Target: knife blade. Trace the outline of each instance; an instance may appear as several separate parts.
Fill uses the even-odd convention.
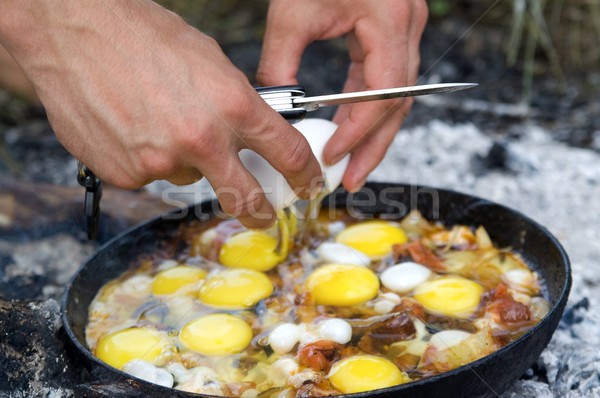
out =
[[[441,83],[393,88],[334,94],[306,97],[303,86],[284,86],[260,87],[256,89],[263,99],[275,110],[292,123],[303,119],[307,112],[314,111],[325,106],[339,105],[377,100],[381,100],[441,93],[446,93],[476,87],[477,83]]]
[[[377,100],[381,100],[424,95],[457,91],[478,86],[474,83],[444,83],[442,84],[433,84],[385,89],[327,95],[323,95],[310,97],[299,97],[291,99],[295,107],[303,107],[308,111],[313,111],[321,107],[326,106],[339,105]]]

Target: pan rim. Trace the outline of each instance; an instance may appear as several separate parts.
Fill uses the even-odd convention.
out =
[[[555,303],[551,303],[551,309],[540,321],[515,341],[484,357],[454,369],[433,376],[386,388],[357,393],[339,395],[343,397],[366,397],[374,394],[401,393],[413,388],[429,384],[467,372],[472,371],[486,384],[487,384],[473,369],[514,349],[516,345],[522,344],[538,332],[549,320],[560,312],[561,318],[568,298],[572,283],[572,267],[567,253],[556,237],[544,226],[519,211],[493,201],[474,195],[450,189],[417,184],[368,181],[365,188],[380,187],[412,187],[437,190],[452,195],[466,197],[480,204],[487,204],[495,206],[511,213],[530,224],[548,237],[559,253],[561,261],[564,266],[565,277]],[[143,226],[157,222],[166,216],[182,210],[176,209],[131,227],[113,237],[99,247],[92,255],[87,258],[70,279],[61,299],[61,317],[65,331],[71,343],[75,345],[79,352],[96,365],[110,370],[118,375],[120,379],[132,378],[152,386],[159,393],[180,393],[188,396],[209,397],[209,395],[187,392],[150,383],[112,367],[94,356],[89,349],[79,341],[72,329],[68,318],[67,307],[73,284],[88,263],[98,256],[109,247]],[[211,204],[218,206],[218,200],[210,199],[205,201],[190,205],[185,209],[189,212],[200,206]],[[555,330],[553,328],[550,339]]]

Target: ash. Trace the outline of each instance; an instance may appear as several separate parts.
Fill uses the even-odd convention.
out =
[[[519,125],[520,134],[518,138],[494,137],[484,133],[473,124],[448,124],[435,119],[428,124],[402,130],[396,137],[384,160],[371,176],[373,180],[429,185],[457,190],[485,198],[520,211],[546,227],[558,238],[571,259],[573,271],[573,284],[564,316],[549,345],[537,362],[518,382],[504,393],[502,397],[583,397],[600,396],[600,278],[597,259],[600,255],[600,154],[596,151],[571,147],[554,140],[550,131],[529,123]],[[503,147],[501,161],[497,159],[498,145]]]
[[[552,77],[537,81],[531,104],[520,103],[520,73],[503,66],[496,28],[475,26],[471,34],[464,36],[469,24],[457,17],[430,23],[422,40],[422,69],[419,84],[456,81],[481,82],[480,88],[454,94],[418,98],[402,130],[398,133],[383,162],[370,176],[371,181],[399,182],[447,188],[479,196],[514,208],[548,228],[559,239],[572,260],[573,284],[565,314],[551,342],[531,369],[503,393],[501,397],[600,397],[600,216],[600,107],[597,96],[600,79],[597,71],[569,76],[569,83],[575,83],[567,93],[556,93]],[[0,250],[0,397],[61,397],[84,396],[104,397],[133,395],[118,389],[123,386],[94,384],[94,378],[81,372],[76,362],[67,355],[58,302],[72,274],[104,241],[131,226],[172,209],[161,198],[167,190],[170,198],[193,203],[213,197],[207,182],[180,189],[158,181],[142,191],[127,193],[106,186],[102,204],[103,214],[98,243],[85,241],[82,189],[75,184],[76,165],[53,136],[42,109],[17,105],[0,89]],[[338,43],[332,47],[320,42],[310,47],[301,67],[299,78],[310,96],[341,91],[348,61]],[[248,76],[254,75],[261,44],[250,40],[224,46],[225,51]],[[330,117],[332,110],[326,108],[316,117]]]

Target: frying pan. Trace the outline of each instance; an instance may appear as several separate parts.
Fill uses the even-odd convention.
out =
[[[350,395],[356,397],[488,397],[497,396],[518,379],[535,361],[547,345],[563,314],[571,284],[570,265],[567,255],[557,240],[542,226],[516,211],[483,199],[453,191],[423,186],[381,183],[369,183],[359,193],[351,194],[337,190],[323,201],[323,207],[346,207],[356,218],[372,218],[401,219],[412,209],[418,209],[429,220],[440,221],[447,226],[462,224],[475,227],[483,225],[497,246],[510,248],[521,255],[545,282],[545,293],[552,306],[545,318],[517,340],[490,355],[469,364],[433,377],[393,387]],[[73,278],[64,295],[62,305],[62,316],[73,359],[86,368],[84,384],[130,396],[151,396],[190,397],[203,395],[183,392],[155,385],[128,375],[105,364],[92,355],[85,343],[85,329],[89,305],[102,285],[121,274],[131,266],[132,260],[140,255],[157,249],[158,242],[175,237],[181,224],[198,219],[203,220],[220,212],[215,200],[188,207],[187,212],[176,214],[171,213],[149,221],[119,235],[108,242],[86,261]]]

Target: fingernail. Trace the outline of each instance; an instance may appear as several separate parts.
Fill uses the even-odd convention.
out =
[[[311,191],[311,199],[313,199],[315,198],[323,191],[325,184],[323,179],[320,179],[317,183],[315,187]]]
[[[332,158],[331,162],[328,162],[329,167],[330,166],[335,164],[342,160],[348,153],[349,152],[343,152],[337,155]]]
[[[351,193],[355,193],[357,192],[365,185],[366,181],[366,176],[365,178],[361,180],[357,183],[354,186],[350,191]]]

